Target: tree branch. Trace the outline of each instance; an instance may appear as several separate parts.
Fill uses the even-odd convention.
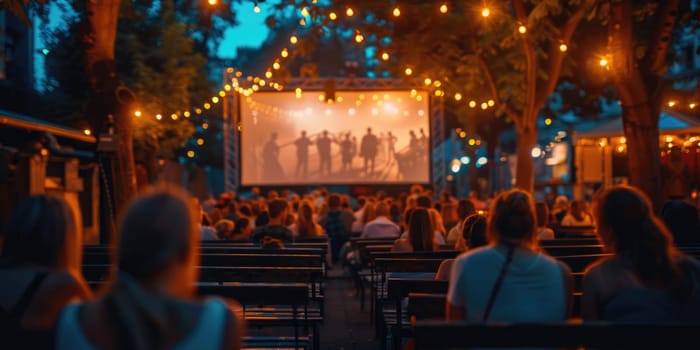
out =
[[[678,19],[679,4],[679,0],[665,0],[658,3],[661,8],[657,8],[657,19],[652,41],[644,59],[647,64],[646,70],[650,73],[656,76],[661,76],[665,73],[664,69],[666,65],[666,57],[671,43],[672,33]]]
[[[544,104],[546,100],[556,87],[558,82],[562,64],[566,54],[559,49],[560,42],[552,40],[548,53],[549,57],[548,64],[545,71],[547,76],[547,80],[545,85],[537,91],[537,96],[535,102],[535,106],[540,106]],[[569,45],[574,32],[581,20],[584,16],[585,12],[592,2],[588,0],[581,2],[574,12],[564,24],[558,28],[560,35],[560,40],[566,44]]]
[[[518,122],[520,117],[512,108],[508,103],[503,101],[500,97],[498,92],[498,88],[490,68],[484,58],[483,58],[481,49],[478,49],[475,53],[476,59],[486,78],[490,90],[497,105],[502,108],[505,114],[510,117],[513,121]]]
[[[526,96],[525,100],[524,115],[531,115],[536,109],[535,102],[536,104],[537,79],[536,81],[538,64],[533,42],[531,36],[526,34],[523,41],[523,47],[526,60],[526,77],[525,92]],[[526,23],[527,21],[524,3],[522,0],[513,0],[513,4],[515,11],[517,20],[521,23]]]

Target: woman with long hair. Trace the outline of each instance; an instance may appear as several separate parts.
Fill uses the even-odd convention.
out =
[[[486,239],[486,217],[480,214],[473,214],[468,216],[460,226],[462,227],[462,231],[455,245],[455,249],[461,252],[465,252],[485,245],[488,243]],[[435,276],[435,280],[449,280],[454,262],[457,259],[446,259],[441,263]]]
[[[446,244],[445,239],[446,232],[442,217],[437,209],[431,208],[428,211],[430,215],[431,223],[438,245],[442,245]]]
[[[602,242],[613,255],[595,263],[586,270],[583,283],[582,314],[585,319],[603,319],[612,321],[670,323],[683,322],[700,323],[700,264],[695,260],[680,253],[672,244],[672,236],[664,225],[653,213],[650,201],[642,192],[635,188],[627,186],[617,186],[608,189],[601,193],[596,205],[597,231]]]
[[[3,231],[4,241],[0,265],[0,345],[6,349],[23,348],[50,348],[51,342],[50,331],[55,325],[61,310],[68,302],[89,299],[92,295],[80,272],[82,253],[82,237],[77,218],[75,214],[63,199],[44,195],[30,196],[20,202]]]
[[[437,243],[435,239],[431,222],[430,215],[426,209],[422,208],[416,208],[410,213],[409,228],[407,234],[396,240],[391,250],[391,251],[406,252],[429,251],[433,251],[437,249]]]
[[[113,260],[116,268],[111,284],[101,298],[82,304],[73,304],[66,307],[60,317],[56,332],[56,345],[57,349],[182,349],[239,349],[241,336],[241,323],[231,310],[231,304],[215,298],[201,302],[194,299],[198,275],[199,239],[197,228],[199,217],[185,194],[179,191],[163,189],[152,191],[135,200],[126,210],[120,224]]]
[[[499,322],[558,321],[565,321],[569,314],[571,290],[571,276],[567,266],[540,252],[537,238],[534,202],[530,194],[517,188],[500,194],[495,200],[489,212],[487,227],[488,246],[472,250],[457,258],[453,266],[447,298],[446,319],[463,319],[480,322],[493,321]]]
[[[302,238],[307,237],[315,237],[324,236],[323,227],[316,223],[314,219],[313,207],[309,201],[305,200],[301,202],[298,211],[298,215],[297,222],[289,227],[293,233],[294,237],[298,237]]]

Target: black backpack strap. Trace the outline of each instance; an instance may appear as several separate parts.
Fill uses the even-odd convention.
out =
[[[483,317],[483,321],[486,322],[487,321],[493,307],[494,303],[502,285],[508,267],[512,261],[514,253],[515,248],[512,244],[507,244],[508,250],[506,257],[506,261],[500,271],[500,272],[488,301]]]
[[[48,271],[41,271],[36,274],[27,287],[21,296],[18,301],[8,314],[10,319],[15,321],[18,326],[21,324],[21,321],[25,313],[32,301],[41,284],[48,275]]]

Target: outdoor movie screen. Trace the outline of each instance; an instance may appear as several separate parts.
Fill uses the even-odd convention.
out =
[[[334,103],[327,103],[324,99],[324,93],[306,91],[299,95],[294,92],[258,92],[248,97],[242,97],[241,112],[241,181],[243,185],[338,184],[426,183],[430,181],[429,168],[430,131],[429,116],[429,96],[425,91],[370,91],[360,92],[338,91]]]

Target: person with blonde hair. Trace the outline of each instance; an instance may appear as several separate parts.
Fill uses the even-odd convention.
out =
[[[446,244],[445,240],[446,230],[440,213],[437,209],[431,208],[428,211],[430,215],[431,223],[437,242],[440,246]]]
[[[489,212],[487,227],[487,234],[489,245],[466,253],[457,258],[453,266],[447,298],[446,316],[448,320],[464,319],[479,322],[545,322],[566,320],[570,313],[572,281],[569,269],[566,265],[540,252],[537,236],[534,202],[530,194],[517,188],[501,194],[495,199]]]
[[[3,231],[4,241],[0,263],[0,331],[0,343],[4,349],[51,348],[51,330],[55,325],[61,310],[68,302],[89,299],[92,295],[80,272],[82,253],[82,234],[75,214],[62,198],[43,195],[29,197],[21,201],[13,213]]]
[[[96,300],[80,304],[72,304],[65,308],[60,317],[56,330],[56,349],[84,350],[89,349],[132,349],[136,350],[173,348],[182,349],[239,349],[242,335],[242,323],[233,312],[234,303],[215,298],[199,301],[195,300],[195,284],[198,278],[199,242],[198,223],[200,216],[185,193],[171,189],[157,189],[144,194],[131,203],[124,213],[116,239],[113,260],[116,268],[105,294]]]
[[[324,231],[322,226],[315,222],[314,217],[313,208],[311,202],[305,200],[300,203],[298,214],[297,222],[288,227],[292,232],[294,237],[317,237],[324,236]]]
[[[629,186],[616,186],[604,190],[597,200],[596,210],[597,232],[603,244],[613,255],[596,262],[586,270],[583,281],[582,314],[585,319],[593,320],[600,319],[609,321],[643,323],[681,323],[700,324],[700,262],[684,255],[675,248],[671,234],[659,218],[654,215],[651,203],[647,196],[637,189]]]

